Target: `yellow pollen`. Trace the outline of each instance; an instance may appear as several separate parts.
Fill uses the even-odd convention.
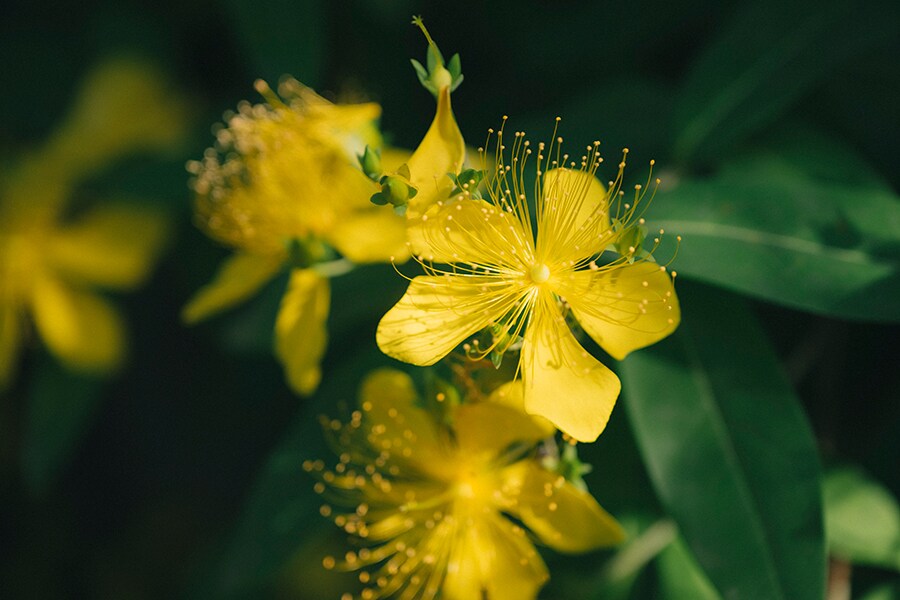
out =
[[[532,266],[530,273],[530,277],[535,284],[542,284],[549,280],[550,276],[550,269],[546,264],[540,263]]]

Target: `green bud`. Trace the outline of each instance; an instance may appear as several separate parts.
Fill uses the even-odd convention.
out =
[[[426,66],[411,58],[412,65],[422,86],[429,90],[436,98],[442,89],[447,88],[452,92],[462,83],[461,63],[458,54],[452,57],[449,64],[445,63],[443,56],[428,31],[420,17],[414,17],[412,23],[421,29],[428,42],[429,46],[426,56]]]
[[[382,187],[380,192],[378,192],[371,197],[370,201],[377,205],[384,205],[389,203],[396,207],[405,206],[409,200],[417,195],[417,189],[410,185],[407,178],[397,173],[397,175],[386,175],[381,177],[380,182]]]
[[[361,167],[366,176],[376,182],[381,175],[382,171],[380,151],[372,148],[366,144],[363,154],[357,156]]]
[[[389,177],[382,190],[386,191],[392,200],[392,204],[397,205],[406,204],[411,196],[410,193],[411,189],[409,185],[408,185],[398,177]]]

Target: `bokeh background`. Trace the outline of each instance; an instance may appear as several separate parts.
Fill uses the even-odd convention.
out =
[[[109,379],[88,378],[62,369],[37,343],[26,352],[13,385],[0,399],[0,598],[337,598],[351,579],[321,570],[321,555],[338,550],[344,541],[322,517],[299,461],[327,454],[315,417],[353,404],[358,380],[369,367],[389,363],[374,349],[374,324],[403,292],[405,282],[387,266],[373,266],[335,280],[323,385],[311,400],[291,394],[271,353],[271,330],[284,278],[242,308],[194,329],[182,326],[178,311],[227,253],[194,227],[185,164],[213,143],[210,126],[242,99],[257,101],[252,82],[290,74],[334,100],[373,100],[383,104],[382,126],[391,144],[413,149],[433,116],[433,98],[418,85],[409,58],[424,59],[425,45],[409,16],[421,13],[445,54],[461,53],[465,81],[452,98],[461,129],[472,146],[505,114],[536,137],[562,115],[564,136],[576,147],[599,138],[612,158],[627,144],[636,167],[627,181],[640,182],[642,164],[655,157],[663,183],[651,211],[653,222],[685,236],[675,267],[686,317],[677,340],[627,360],[621,372],[627,394],[599,442],[580,451],[595,469],[586,479],[593,493],[634,535],[626,549],[573,558],[547,555],[553,577],[542,598],[717,598],[688,552],[709,568],[703,548],[731,547],[740,559],[739,535],[725,525],[706,532],[701,525],[732,509],[702,474],[717,471],[700,453],[695,463],[660,465],[654,440],[664,440],[689,412],[724,416],[720,424],[737,455],[767,535],[778,539],[779,519],[821,509],[787,497],[765,498],[767,476],[783,485],[794,471],[805,473],[796,494],[818,490],[820,460],[833,497],[849,499],[835,518],[846,535],[831,545],[829,598],[900,598],[900,369],[900,222],[897,193],[900,182],[900,23],[897,2],[824,0],[816,3],[639,0],[634,2],[518,1],[435,3],[394,0],[201,0],[41,2],[7,0],[0,26],[0,153],[3,169],[53,134],[90,69],[111,57],[140,57],[162,70],[189,108],[189,134],[169,152],[125,156],[78,188],[78,198],[139,197],[170,212],[176,232],[147,287],[119,298],[131,327],[131,355],[123,370]],[[787,599],[796,586],[825,591],[821,566],[779,556],[777,539],[763,558]],[[723,594],[748,599],[741,579],[760,577],[753,556],[707,572]]]

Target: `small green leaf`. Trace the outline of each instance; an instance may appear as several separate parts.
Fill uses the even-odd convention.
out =
[[[461,62],[459,54],[454,54],[450,60],[447,66],[452,78],[455,80],[460,77],[461,73]]]
[[[821,476],[816,448],[807,420],[757,322],[740,299],[709,288],[681,284],[679,292],[684,317],[678,331],[668,340],[632,355],[621,364],[625,408],[660,501],[676,521],[697,560],[724,598],[760,598],[790,600],[821,600],[825,590],[825,544],[821,502]]]
[[[422,86],[427,86],[429,76],[427,71],[423,65],[418,61],[414,59],[409,59],[416,72],[419,81]]]
[[[827,537],[830,553],[853,563],[866,564],[900,570],[900,508],[888,490],[859,470],[845,467],[827,472],[823,487]]]

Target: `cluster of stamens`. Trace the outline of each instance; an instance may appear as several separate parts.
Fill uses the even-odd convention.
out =
[[[439,443],[444,452],[440,465],[428,465],[427,461],[436,457],[416,457],[420,431],[414,431],[396,408],[386,412],[388,423],[375,421],[370,403],[363,403],[361,410],[354,411],[347,423],[322,417],[322,426],[338,455],[338,461],[330,470],[322,460],[306,460],[301,467],[315,478],[314,491],[328,500],[320,508],[320,513],[357,540],[359,547],[341,557],[327,556],[322,560],[324,568],[356,571],[363,587],[358,596],[347,593],[341,599],[371,600],[396,594],[401,599],[432,599],[438,594],[446,574],[460,568],[450,553],[466,530],[485,515],[516,505],[519,491],[502,482],[497,475],[506,465],[523,458],[523,450],[487,461],[481,456],[467,456],[457,448],[452,429],[438,428]],[[555,491],[565,483],[561,476],[556,483],[544,486],[548,511],[556,511]],[[512,525],[513,534],[525,537],[527,533],[521,526]],[[532,553],[521,558],[523,564],[539,558],[532,548]],[[340,512],[336,507],[355,507],[349,512]]]
[[[621,240],[646,224],[644,214],[661,181],[653,176],[655,161],[651,160],[646,184],[637,184],[629,198],[622,186],[629,149],[624,148],[615,178],[608,182],[604,200],[597,206],[585,207],[592,182],[603,160],[598,140],[586,146],[586,152],[576,159],[562,152],[563,138],[557,135],[558,117],[550,143],[538,143],[536,158],[524,131],[515,131],[509,152],[504,140],[506,116],[498,132],[489,128],[485,145],[478,149],[485,178],[482,193],[473,180],[461,185],[459,192],[419,218],[428,248],[413,254],[429,277],[454,276],[460,286],[474,286],[471,300],[504,315],[493,325],[503,331],[486,345],[474,337],[463,349],[475,361],[496,352],[501,354],[518,344],[540,290],[549,289],[565,312],[565,298],[555,293],[557,285],[578,271],[589,270],[601,276],[636,262],[652,261],[665,230],[659,229],[651,248],[645,252],[637,242],[624,247]],[[666,303],[668,299],[648,296],[641,299],[632,320],[636,320],[652,303]],[[529,203],[526,166],[533,159],[533,204]],[[463,210],[469,202],[480,202],[480,211]],[[566,169],[572,177],[560,178],[558,169]],[[665,272],[672,260],[658,267]],[[626,299],[620,291],[618,300]]]

